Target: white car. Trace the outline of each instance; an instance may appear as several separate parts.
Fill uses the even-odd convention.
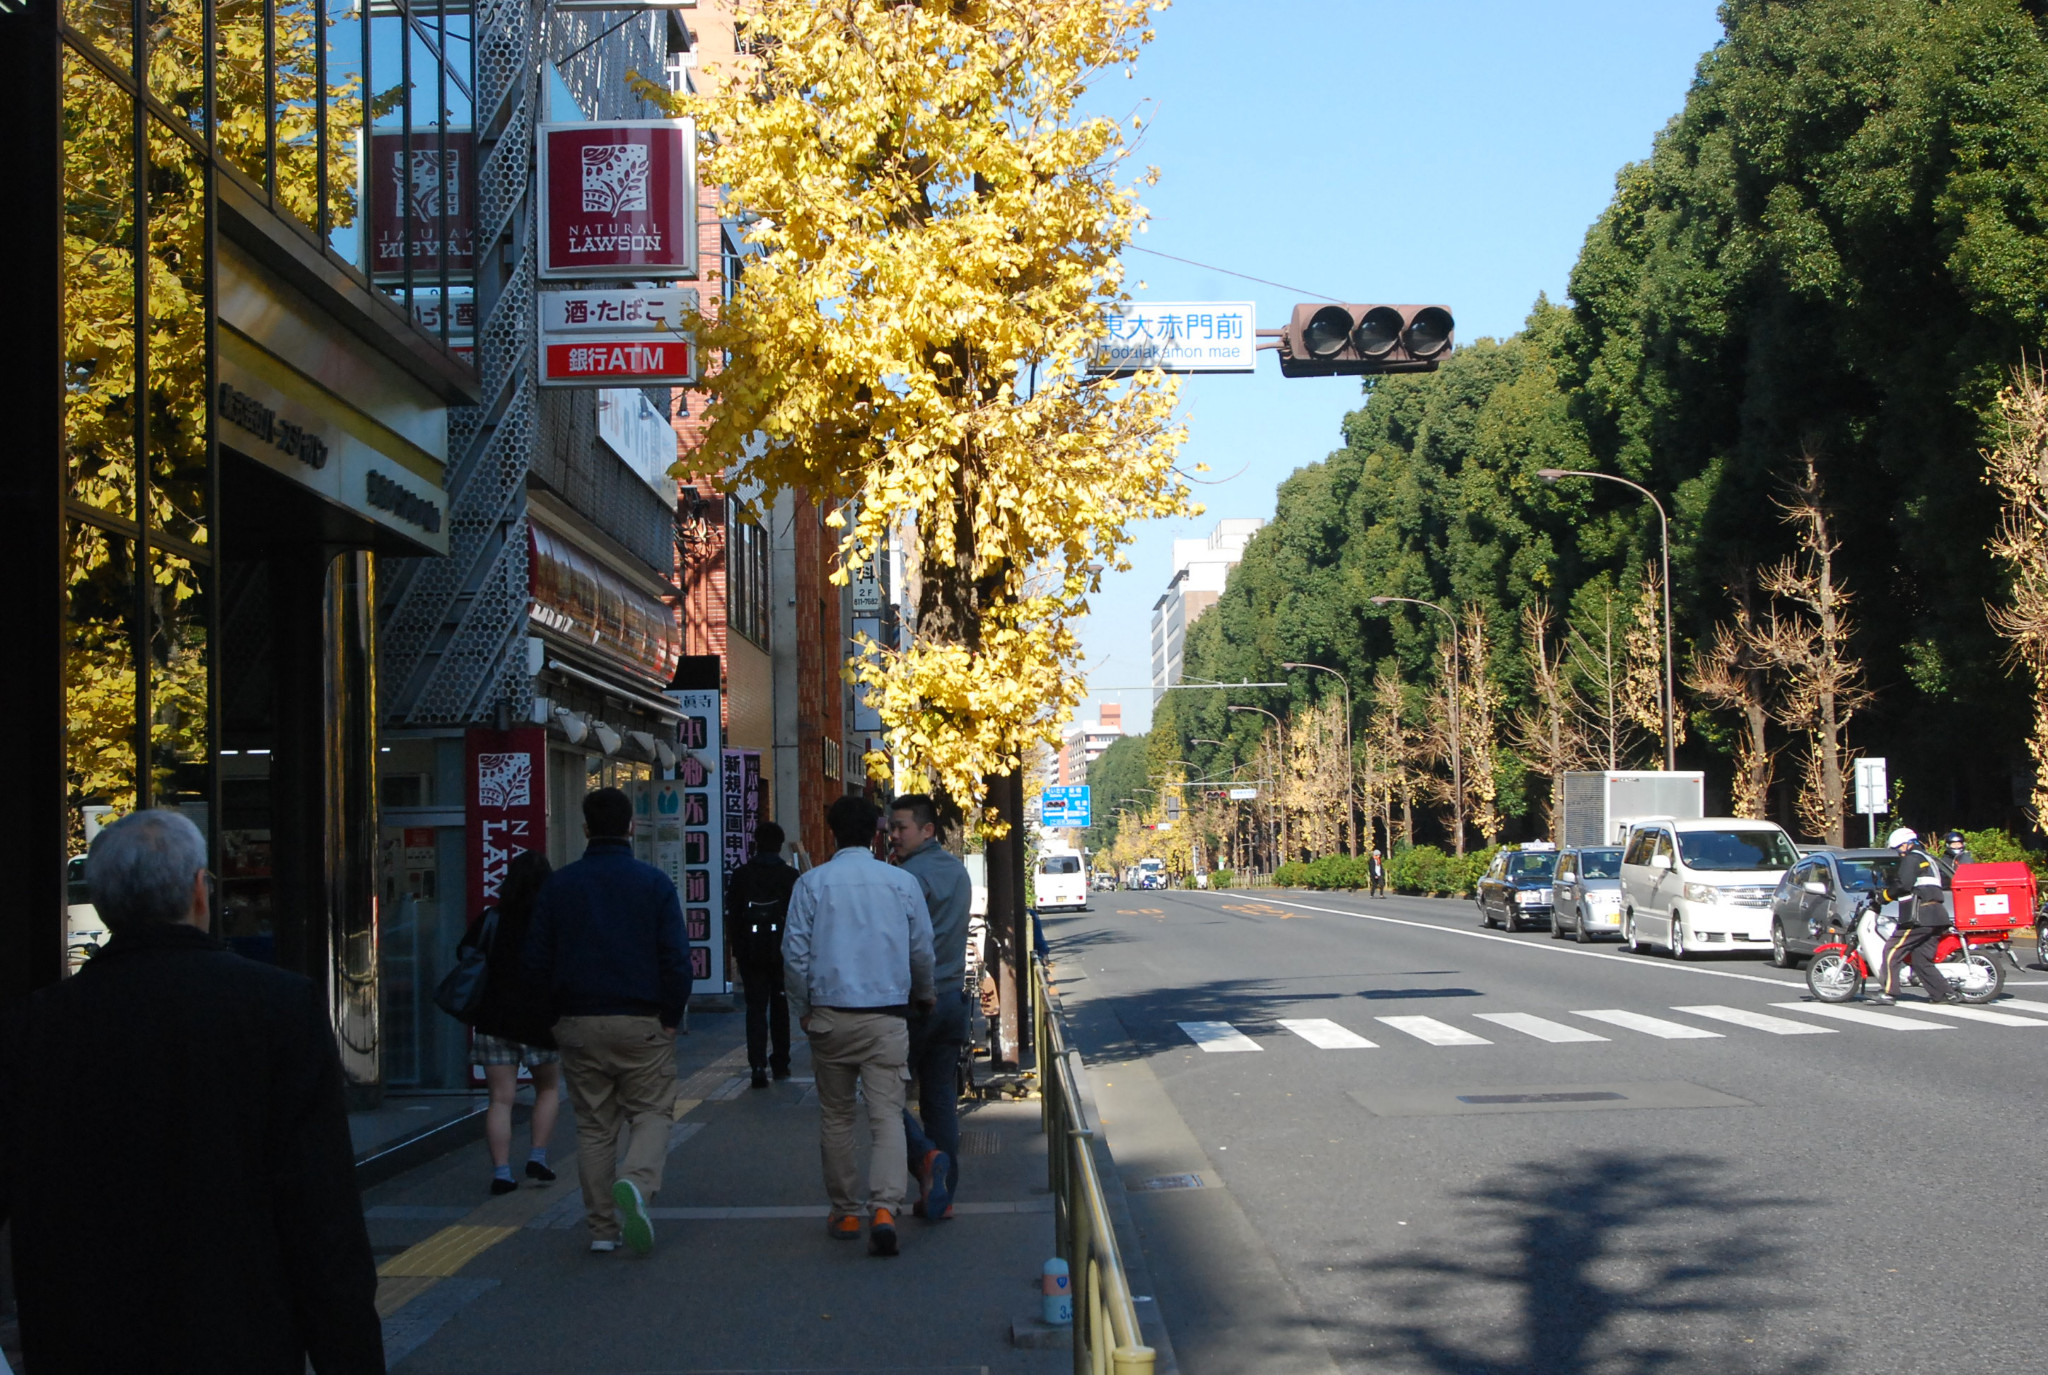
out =
[[[1780,879],[1801,858],[1790,837],[1774,823],[1750,819],[1705,818],[1644,821],[1632,830],[1621,862],[1622,939],[1631,951],[1659,945],[1679,959],[1705,950],[1769,950],[1773,895]]]
[[[1071,851],[1048,851],[1040,854],[1035,882],[1036,907],[1040,910],[1067,908],[1082,910],[1087,906],[1089,890],[1085,863],[1081,854]]]

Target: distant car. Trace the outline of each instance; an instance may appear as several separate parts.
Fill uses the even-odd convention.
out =
[[[1847,850],[1821,849],[1811,851],[1781,879],[1772,898],[1771,960],[1778,968],[1793,968],[1816,951],[1822,933],[1830,923],[1846,928],[1851,925],[1858,898],[1884,888],[1896,869],[1897,855],[1893,851],[1878,849]]]
[[[1478,884],[1475,896],[1483,927],[1500,926],[1508,932],[1518,932],[1540,923],[1548,926],[1553,916],[1553,878],[1560,853],[1552,846],[1501,851]]]
[[[1094,891],[1115,891],[1118,887],[1118,880],[1116,875],[1113,871],[1105,870],[1096,873],[1092,879],[1092,887]]]
[[[1554,900],[1551,927],[1554,938],[1570,934],[1582,945],[1598,937],[1621,938],[1620,847],[1566,848],[1559,853],[1553,887]]]
[[[1133,886],[1145,891],[1162,890],[1167,887],[1167,876],[1164,862],[1156,858],[1148,858],[1140,861],[1136,867],[1136,881]]]

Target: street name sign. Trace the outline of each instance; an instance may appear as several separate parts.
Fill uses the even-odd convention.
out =
[[[1253,302],[1188,302],[1180,303],[1134,303],[1105,311],[1105,336],[1096,343],[1087,368],[1091,375],[1119,376],[1152,369],[1170,373],[1250,373],[1256,370],[1256,310]]]
[[[1041,825],[1048,829],[1072,828],[1081,829],[1091,826],[1091,793],[1088,785],[1053,785],[1045,788],[1041,800]]]
[[[1228,797],[1233,800],[1252,800],[1258,798],[1257,788],[1234,788],[1229,790]]]
[[[1887,759],[1865,757],[1854,760],[1854,778],[1858,812],[1868,815],[1881,815],[1889,811],[1887,792]]]

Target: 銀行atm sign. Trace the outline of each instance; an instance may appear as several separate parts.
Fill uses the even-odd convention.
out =
[[[681,332],[684,316],[697,307],[696,291],[686,288],[548,290],[540,293],[539,382],[545,386],[597,386],[658,383],[690,384],[697,379],[694,342]]]

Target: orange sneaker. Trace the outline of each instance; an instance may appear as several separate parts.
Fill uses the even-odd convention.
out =
[[[869,1228],[869,1255],[884,1257],[892,1257],[898,1254],[897,1235],[892,1212],[886,1208],[876,1207],[873,1213]]]
[[[836,1240],[857,1240],[861,1234],[859,1217],[852,1215],[834,1214],[828,1222],[828,1235]]]

